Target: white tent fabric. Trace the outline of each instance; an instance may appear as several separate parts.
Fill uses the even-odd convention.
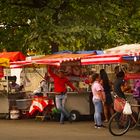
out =
[[[104,50],[104,53],[107,54],[120,54],[127,55],[125,54],[129,55],[134,56],[139,56],[140,54],[140,44],[124,44],[126,45],[119,46],[109,49]]]

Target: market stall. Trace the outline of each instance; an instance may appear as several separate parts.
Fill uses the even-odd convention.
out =
[[[62,54],[58,54],[48,55],[41,57],[25,61],[11,62],[11,67],[16,66],[14,67],[19,67],[28,65],[34,65],[32,66],[39,65],[44,65],[44,66],[48,65],[55,66],[57,71],[57,67],[62,67],[70,74],[66,75],[73,81],[74,81],[77,86],[83,90],[83,94],[78,94],[75,92],[73,92],[68,89],[68,93],[69,97],[67,103],[67,108],[70,112],[74,112],[76,116],[79,116],[79,114],[86,115],[92,114],[93,113],[93,109],[91,103],[91,92],[87,89],[89,89],[85,83],[84,82],[85,78],[84,76],[86,76],[90,74],[90,73],[86,71],[95,69],[97,73],[98,71],[99,73],[100,66],[103,65],[103,68],[107,69],[107,71],[110,75],[114,73],[114,68],[116,65],[122,68],[128,68],[128,64],[133,65],[131,64],[138,63],[139,63],[138,47],[135,51],[131,48],[135,48],[134,46],[129,48],[129,50],[128,51],[128,46],[124,45],[123,50],[122,52],[120,47],[119,46],[119,51],[112,53],[107,53],[98,55],[94,53],[72,54],[66,54],[68,53]],[[53,85],[51,82],[48,93],[53,95]],[[71,73],[75,67],[79,66],[74,70],[76,74],[75,76],[71,76],[74,75]],[[92,66],[88,69],[85,69],[86,66]],[[83,76],[82,77],[80,72],[82,72]],[[78,73],[80,73],[80,76],[78,76]],[[72,63],[75,62],[77,63]]]
[[[114,48],[108,49],[103,52],[105,53],[97,56],[87,56],[86,58],[82,58],[81,60],[81,64],[84,65],[93,65],[91,66],[98,70],[96,71],[99,72],[100,68],[99,66],[102,65],[104,69],[106,69],[107,72],[111,81],[113,82],[114,76],[114,69],[116,66],[119,67],[119,70],[123,70],[125,73],[125,77],[128,81],[132,89],[132,92],[130,93],[125,93],[129,101],[133,103],[137,103],[135,99],[134,100],[134,95],[133,95],[135,87],[134,86],[136,82],[140,80],[140,44],[128,44],[120,46]],[[138,95],[139,94],[135,95],[138,96]]]
[[[94,50],[94,53],[86,53],[78,54],[80,53],[72,54],[66,54],[68,53],[62,54],[57,54],[47,55],[42,57],[36,58],[34,58],[30,60],[17,62],[13,62],[11,63],[11,67],[16,65],[16,67],[27,66],[27,67],[29,66],[36,67],[36,65],[41,65],[46,67],[46,65],[49,65],[54,67],[54,72],[57,72],[59,66],[60,69],[60,67],[65,71],[67,72],[66,75],[73,84],[81,90],[81,94],[79,94],[76,92],[71,91],[69,87],[67,90],[68,90],[68,95],[69,97],[67,101],[66,106],[68,110],[69,111],[74,114],[75,118],[74,118],[75,120],[79,119],[79,116],[82,115],[91,115],[93,112],[93,107],[91,104],[91,92],[88,84],[85,83],[85,80],[89,74],[89,69],[84,66],[81,66],[81,58],[86,57],[92,55],[96,55]],[[50,80],[48,93],[50,96],[54,96],[53,87],[53,81],[51,81]]]
[[[90,104],[90,99],[91,92],[86,89],[88,89],[85,84],[83,87],[80,87],[81,83],[84,82],[84,77],[83,79],[81,71],[82,73],[81,61],[80,61],[82,57],[88,56],[92,54],[54,54],[56,55],[51,55],[43,57],[38,59],[33,59],[34,63],[41,64],[45,64],[49,65],[54,66],[54,72],[57,73],[58,67],[59,67],[65,71],[66,73],[66,75],[69,79],[76,87],[81,88],[81,94],[79,94],[76,92],[71,91],[69,87],[67,90],[68,90],[67,95],[68,93],[68,98],[66,103],[66,107],[68,111],[75,115],[74,120],[78,120],[81,114],[82,115],[90,115],[93,111]],[[50,82],[49,95],[54,95],[53,90],[53,82],[54,81]]]
[[[18,93],[14,92],[16,94],[9,94],[11,93],[9,85],[11,81],[10,71],[9,71],[10,66],[10,62],[16,61],[25,60],[25,56],[20,52],[3,52],[1,53],[0,54],[0,63],[1,69],[0,73],[1,77],[0,82],[0,107],[1,105],[0,112],[0,116],[2,116],[8,118],[9,116],[9,112],[11,107],[12,109],[13,100],[15,100],[15,97],[19,96],[19,94],[21,95],[22,94],[23,95],[21,92],[21,94],[18,91]]]
[[[4,115],[5,117],[5,113],[6,115],[9,111],[8,100],[8,98],[4,96],[6,96],[6,90],[5,89],[1,89],[0,92],[0,107],[1,105],[0,111],[0,115],[2,112],[2,117]],[[1,68],[0,73],[0,74],[2,78],[4,74],[3,69],[5,67],[9,67],[9,59],[1,58],[0,59],[0,70]],[[0,86],[2,87],[2,82],[6,82],[1,80],[1,82]]]

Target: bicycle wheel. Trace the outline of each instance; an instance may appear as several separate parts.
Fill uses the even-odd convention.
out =
[[[131,116],[130,117],[131,121],[130,125],[130,129],[134,129],[137,125],[138,121],[138,113],[134,111],[133,111]]]
[[[130,116],[128,115],[126,115],[121,112],[122,113],[116,112],[117,113],[113,114],[109,121],[109,125],[108,128],[109,126],[109,131],[112,135],[116,136],[120,136],[124,134],[129,130],[130,124]]]

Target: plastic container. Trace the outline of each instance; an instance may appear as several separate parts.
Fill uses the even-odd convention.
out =
[[[20,111],[15,107],[13,107],[11,111],[10,109],[10,119],[14,120],[19,119],[20,115]]]
[[[30,106],[32,102],[32,99],[18,99],[17,101],[16,99],[16,104],[18,109],[22,110],[26,110],[29,109]]]

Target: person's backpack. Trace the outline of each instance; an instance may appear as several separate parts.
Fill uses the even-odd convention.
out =
[[[137,99],[140,99],[140,79],[139,79],[135,81],[134,84],[133,97]]]

